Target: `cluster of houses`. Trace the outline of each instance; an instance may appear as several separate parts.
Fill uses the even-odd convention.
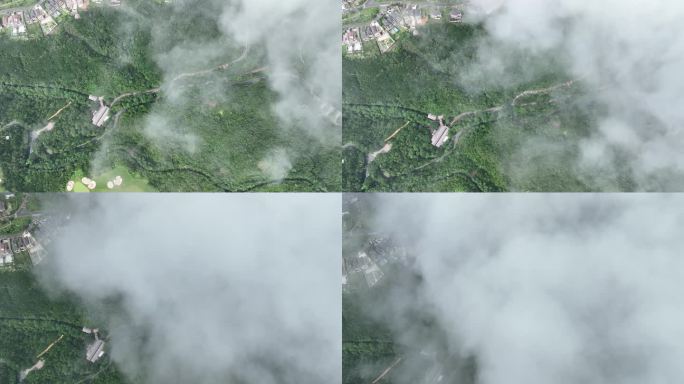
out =
[[[23,234],[7,238],[0,239],[0,267],[11,265],[14,261],[14,255],[23,252],[28,252],[34,265],[39,263],[44,257],[45,250],[42,246],[33,236],[29,231],[25,231]]]
[[[343,285],[347,285],[347,276],[353,274],[360,274],[363,276],[364,280],[369,288],[375,286],[384,277],[384,273],[373,259],[364,251],[360,251],[355,257],[345,257],[343,265],[343,277],[342,279]]]
[[[362,5],[367,1],[365,0],[342,0],[342,11],[344,12],[353,9]]]
[[[9,239],[2,239],[0,242],[0,266],[8,265],[13,263],[13,253]]]
[[[9,31],[10,35],[14,37],[22,36],[26,34],[26,26],[24,20],[24,16],[23,12],[13,12],[2,14],[0,26],[0,31]]]
[[[29,30],[29,26],[33,24],[38,24],[44,35],[48,35],[54,31],[58,24],[58,19],[63,16],[72,16],[77,19],[80,18],[79,11],[87,11],[91,0],[43,0],[39,0],[34,6],[20,10],[12,10],[4,13],[0,13],[0,32],[6,32],[12,37],[19,37],[26,36]],[[108,0],[109,6],[117,6],[121,5],[121,0]],[[92,0],[95,3],[101,4],[103,0]]]
[[[34,225],[34,229],[26,230],[21,234],[10,236],[4,236],[0,237],[0,267],[4,267],[12,265],[15,261],[16,254],[23,252],[28,252],[33,264],[37,264],[48,254],[42,244],[38,241],[34,235],[41,232],[41,228]],[[10,207],[16,204],[11,202],[17,198],[13,193],[5,193],[0,196],[4,196],[4,200],[0,200],[0,217],[6,217],[11,215],[17,210]],[[39,218],[37,222],[34,217],[34,224],[40,222]]]
[[[54,31],[58,24],[56,20],[63,15],[71,14],[78,18],[78,9],[86,9],[88,0],[42,0],[30,8],[19,11],[13,11],[2,14],[2,23],[0,26],[0,32],[4,30],[8,31],[11,37],[20,37],[25,36],[28,32],[28,26],[38,24],[44,35],[48,35]]]
[[[442,20],[444,8],[440,7],[415,4],[403,5],[399,4],[380,8],[380,11],[374,20],[365,25],[346,29],[342,36],[342,43],[346,48],[348,54],[361,53],[365,43],[372,41],[376,43],[381,53],[387,52],[395,43],[393,36],[407,30],[414,34],[418,33],[417,28],[426,24],[431,20]],[[462,22],[463,16],[462,9],[452,6],[449,10],[449,22],[456,23]]]
[[[381,267],[391,263],[405,261],[407,257],[407,252],[403,247],[396,245],[390,238],[373,238],[367,243],[363,250],[352,256],[347,256],[343,258],[343,276],[342,281],[344,286],[348,284],[347,276],[354,274],[361,274],[367,286],[371,288],[378,284],[382,280],[385,275]]]
[[[63,14],[70,14],[77,18],[78,18],[78,9],[87,10],[89,4],[89,0],[44,0],[45,7],[49,14],[56,18],[57,17]]]

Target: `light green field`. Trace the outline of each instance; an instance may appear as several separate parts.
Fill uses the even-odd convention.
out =
[[[93,192],[155,192],[156,190],[152,187],[151,187],[146,179],[138,175],[132,173],[126,168],[122,166],[115,166],[115,167],[94,177],[91,174],[86,176],[96,181],[97,185]],[[90,192],[86,186],[82,184],[80,180],[85,176],[83,172],[79,170],[71,178],[75,183],[74,192]],[[113,189],[108,189],[106,184],[109,180],[113,180],[117,176],[121,176],[123,179],[123,183],[121,187],[117,187]]]

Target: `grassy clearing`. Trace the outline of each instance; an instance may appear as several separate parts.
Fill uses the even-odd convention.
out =
[[[149,184],[148,180],[141,176],[131,172],[128,168],[118,165],[95,176],[86,176],[96,181],[97,186],[92,192],[155,192],[156,190]],[[75,182],[74,192],[90,192],[86,186],[81,183],[81,179],[86,175],[80,170],[75,172],[71,179]],[[123,185],[110,190],[107,186],[107,182],[114,179],[117,176],[123,177]]]

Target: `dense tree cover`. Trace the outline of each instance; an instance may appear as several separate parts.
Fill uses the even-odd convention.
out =
[[[102,133],[90,123],[90,105],[81,99],[46,95],[40,95],[44,90],[26,92],[23,88],[19,91],[14,90],[0,93],[0,153],[0,164],[3,168],[5,189],[15,191],[49,191],[62,190],[68,178],[76,169],[88,166],[89,156],[97,147],[87,141]],[[31,133],[44,127],[47,123],[47,118],[69,103],[73,103],[54,120],[55,126],[53,130],[42,134],[33,141]]]
[[[591,100],[579,84],[519,98],[513,106],[512,101],[525,90],[545,88],[565,82],[568,78],[558,69],[560,58],[551,57],[546,61],[527,53],[504,47],[494,47],[506,51],[510,59],[505,68],[513,80],[499,84],[473,72],[480,60],[478,50],[485,32],[478,26],[437,23],[420,30],[420,35],[402,37],[392,52],[371,58],[343,57],[343,108],[344,120],[343,141],[345,145],[343,175],[345,190],[358,191],[503,191],[508,190],[563,191],[590,190],[586,177],[577,167],[580,142],[590,135],[603,111],[601,106]],[[430,129],[435,129],[437,124],[426,119],[428,113],[443,114],[448,124],[455,116],[472,111],[477,112],[461,118],[450,130],[449,135],[452,139],[440,149],[430,145]],[[365,156],[381,148],[387,137],[406,122],[410,123],[392,141],[391,152],[379,155],[371,164],[366,164]],[[629,174],[621,173],[615,182],[628,189],[633,188]],[[537,76],[525,81],[525,74],[534,72]],[[493,106],[501,109],[488,111]]]
[[[0,83],[30,86],[44,86],[56,89],[62,89],[85,95],[91,94],[113,96],[132,90],[150,88],[159,82],[160,74],[148,56],[149,35],[136,34],[137,38],[131,40],[119,39],[115,28],[123,21],[124,15],[108,8],[95,7],[78,20],[68,20],[60,25],[62,31],[44,38],[27,41],[8,39],[0,39]],[[120,56],[120,52],[127,52],[130,56],[125,58]]]
[[[341,177],[335,165],[340,163],[339,151],[324,148],[305,133],[292,128],[291,134],[283,135],[278,121],[266,105],[275,98],[263,81],[232,86],[230,99],[222,102],[220,97],[200,103],[179,106],[167,101],[160,102],[152,107],[140,106],[141,113],[122,115],[121,125],[114,134],[105,154],[110,158],[122,161],[130,168],[144,175],[150,182],[161,190],[178,191],[231,191],[274,190],[311,190],[315,191],[338,190]],[[285,179],[275,184],[267,178],[259,167],[260,162],[269,156],[273,148],[285,148],[293,168]],[[169,122],[175,131],[169,129],[153,141],[143,133],[151,118],[159,118]],[[190,98],[201,98],[197,90],[189,89],[186,96]]]
[[[382,323],[368,314],[362,304],[363,300],[358,293],[344,293],[343,298],[343,343],[342,347],[343,369],[343,383],[348,384],[372,381],[375,376],[391,363],[396,356],[392,334]]]
[[[404,266],[397,264],[383,266],[385,277],[379,284],[370,289],[363,287],[363,283],[354,286],[343,293],[343,384],[370,383],[399,358],[402,360],[382,379],[384,383],[424,382],[436,371],[440,372],[444,383],[474,383],[477,372],[477,365],[475,359],[469,356],[461,356],[449,346],[445,332],[432,316],[433,311],[421,296],[422,277]]]
[[[146,53],[149,36],[138,34],[130,41],[118,38],[115,29],[122,19],[120,12],[96,6],[79,20],[67,20],[60,25],[61,32],[44,38],[27,41],[0,38],[0,135],[9,136],[10,140],[0,140],[0,163],[5,177],[4,188],[15,191],[62,191],[71,175],[79,169],[88,169],[93,155],[99,146],[96,139],[103,131],[91,124],[91,112],[98,106],[86,99],[90,93],[110,98],[122,92],[149,87],[159,82],[160,74]],[[55,128],[32,141],[31,132],[44,127],[52,115],[69,102],[72,103],[54,120]],[[130,57],[125,61],[118,55],[122,51],[130,52]]]
[[[480,31],[470,26],[443,26],[439,24],[417,37],[406,36],[398,39],[396,48],[385,54],[368,59],[358,59],[346,57],[343,62],[343,104],[367,104],[397,106],[412,109],[422,114],[430,113],[455,115],[464,110],[476,109],[490,105],[502,100],[501,90],[495,90],[482,94],[469,94],[455,83],[457,70],[473,59],[476,54],[476,38]],[[442,60],[445,64],[439,65]]]
[[[11,235],[20,233],[26,229],[31,222],[31,217],[22,217],[12,220],[8,223],[2,222],[0,224],[0,235]]]
[[[81,327],[87,322],[84,314],[71,298],[49,298],[38,284],[30,271],[0,272],[0,349],[0,377],[3,383],[18,383],[19,374],[21,370],[31,367],[38,361],[37,355],[63,334],[64,338],[40,358],[45,361],[44,369],[31,372],[23,383],[76,383],[82,380],[93,383],[124,383],[123,378],[106,357],[95,364],[88,363],[84,357],[87,344],[92,341],[92,337],[81,332]]]
[[[243,47],[233,47],[220,33],[216,20],[207,17],[209,4],[174,12],[175,7],[141,0],[128,2],[129,10],[94,6],[78,20],[66,19],[53,36],[27,41],[0,38],[0,139],[0,160],[4,189],[16,191],[60,191],[78,175],[94,177],[110,168],[126,166],[134,176],[145,179],[155,189],[165,191],[211,191],[294,190],[315,191],[340,190],[341,150],[323,146],[297,127],[286,131],[269,106],[277,98],[269,88],[262,73],[249,73],[263,64],[263,51],[258,47],[252,47],[251,54],[238,65],[208,75],[190,76],[170,84],[168,77],[179,75],[176,70],[166,68],[166,75],[154,60],[179,45],[190,47],[191,43],[222,44],[226,51],[182,67],[183,72],[204,70],[232,61],[242,53]],[[278,180],[259,166],[261,161],[283,147],[293,168],[284,180]],[[114,103],[110,119],[101,129],[92,125],[90,117],[99,104],[88,100],[88,95],[103,96],[106,103]],[[33,139],[31,133],[47,125],[49,117],[70,101],[69,106],[54,120],[56,128]],[[150,115],[166,118],[154,129],[150,129]],[[193,140],[189,150],[178,137]]]

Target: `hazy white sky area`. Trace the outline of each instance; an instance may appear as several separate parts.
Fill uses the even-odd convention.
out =
[[[680,342],[684,336],[684,259],[680,256],[684,245],[681,229],[684,224],[684,197],[675,195],[528,195],[402,194],[380,199],[376,228],[406,241],[416,257],[415,270],[425,278],[413,302],[395,295],[396,307],[416,306],[431,311],[448,335],[449,348],[455,353],[476,356],[479,367],[479,382],[485,384],[526,383],[536,384],[607,383],[672,383],[684,380],[684,345]],[[426,344],[424,340],[415,340],[416,345]]]
[[[226,7],[221,21],[228,35],[244,45],[262,44],[266,46],[269,69],[268,74],[272,86],[281,98],[274,107],[277,114],[286,122],[301,121],[312,134],[325,142],[338,144],[341,139],[340,121],[342,84],[339,36],[341,25],[341,4],[335,0],[320,0],[316,1],[302,0],[224,0]]]
[[[109,194],[79,195],[58,202],[72,215],[58,238],[49,245],[49,261],[41,265],[42,279],[50,290],[65,289],[78,295],[89,309],[98,326],[108,329],[111,339],[107,351],[124,373],[148,383],[211,383],[312,384],[341,382],[341,329],[340,258],[341,226],[339,216],[340,194]],[[120,310],[112,308],[118,300]]]
[[[684,144],[684,94],[680,91],[684,86],[684,76],[679,75],[684,63],[684,3],[677,0],[600,0],[472,0],[472,6],[481,10],[480,17],[469,16],[476,21],[483,21],[490,34],[489,41],[483,42],[478,67],[493,69],[484,77],[494,82],[515,83],[505,65],[493,65],[506,62],[504,50],[488,49],[495,42],[526,50],[541,57],[549,53],[560,56],[571,76],[582,81],[592,95],[607,105],[606,115],[598,122],[598,129],[580,145],[580,161],[575,166],[587,174],[587,183],[598,189],[615,190],[618,182],[614,177],[616,167],[628,166],[633,174],[638,190],[684,190],[684,177],[671,177],[668,172],[684,172],[684,158],[681,149]]]

